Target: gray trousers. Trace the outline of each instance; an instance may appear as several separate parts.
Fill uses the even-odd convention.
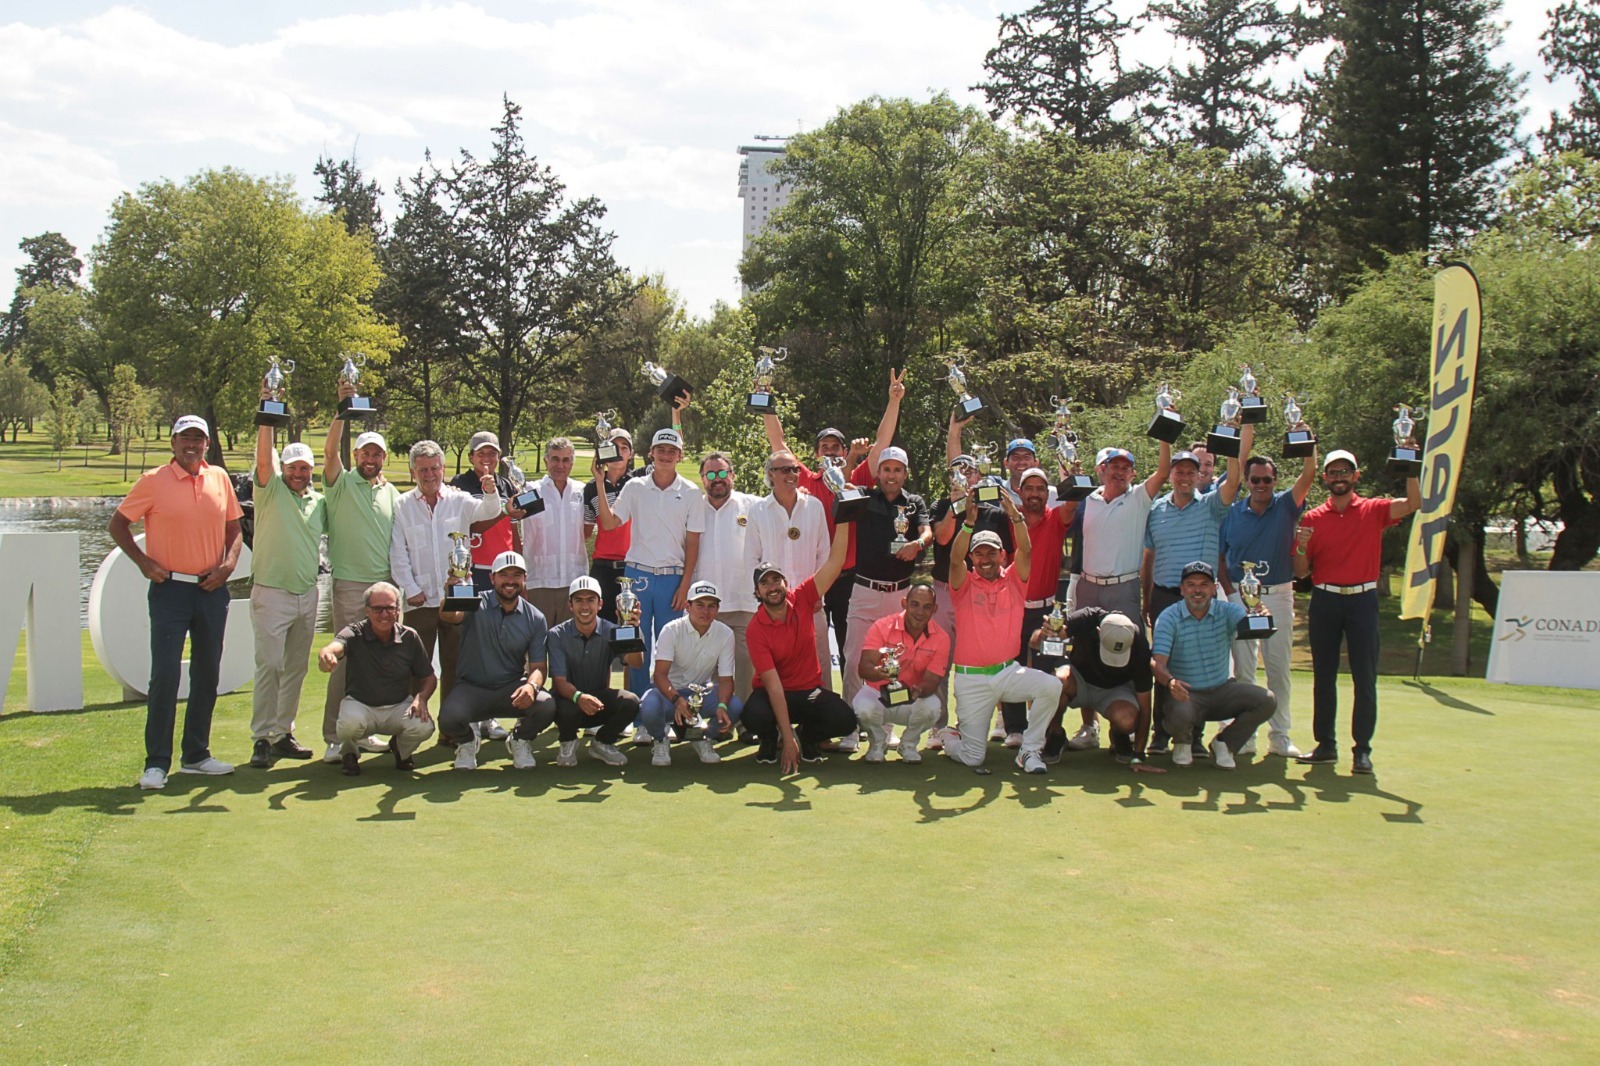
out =
[[[523,684],[522,678],[497,688],[484,688],[459,679],[443,702],[438,717],[441,736],[459,744],[473,737],[472,723],[507,717],[520,719],[514,731],[519,739],[531,739],[554,721],[556,710],[555,700],[547,691],[540,689],[532,706],[525,709],[516,708],[511,701],[512,694]]]
[[[332,633],[336,634],[343,628],[365,618],[364,607],[365,592],[373,583],[335,578],[331,582],[330,624]],[[337,722],[346,689],[346,662],[342,656],[329,676],[325,699],[322,733],[324,742],[330,745],[338,741]]]
[[[1101,585],[1080,577],[1076,589],[1074,609],[1089,607],[1099,607],[1109,612],[1122,612],[1137,626],[1143,629],[1143,617],[1141,608],[1142,592],[1141,583],[1137,578],[1114,585]]]
[[[1277,709],[1277,699],[1270,691],[1255,685],[1230,680],[1219,686],[1201,690],[1191,689],[1189,700],[1168,699],[1163,716],[1163,724],[1176,743],[1191,744],[1195,726],[1200,722],[1233,719],[1232,723],[1217,734],[1217,739],[1225,743],[1230,752],[1236,752]]]

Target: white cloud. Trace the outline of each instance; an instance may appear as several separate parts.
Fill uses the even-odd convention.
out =
[[[65,136],[45,131],[23,129],[0,121],[0,200],[14,206],[52,207],[87,202],[107,205],[126,187],[119,177],[115,161],[103,153],[87,146],[74,143]]]

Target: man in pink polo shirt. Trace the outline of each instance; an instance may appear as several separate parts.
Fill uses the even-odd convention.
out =
[[[109,532],[114,541],[150,580],[151,677],[148,689],[145,768],[138,785],[147,790],[164,788],[171,765],[177,698],[185,639],[190,643],[190,688],[185,717],[179,773],[220,775],[232,773],[234,767],[211,756],[208,737],[216,698],[229,603],[227,581],[238,563],[241,547],[240,520],[243,514],[226,472],[203,461],[209,438],[208,424],[199,416],[187,415],[178,418],[172,430],[172,462],[143,474],[109,521]],[[144,548],[136,543],[131,527],[136,521],[145,524]]]
[[[851,703],[860,724],[870,735],[865,762],[883,763],[887,746],[887,725],[891,723],[905,726],[897,751],[902,761],[915,764],[922,760],[918,748],[922,735],[933,725],[940,711],[939,691],[948,668],[951,649],[949,635],[932,620],[937,601],[932,585],[914,580],[901,600],[903,611],[881,617],[868,629],[857,666],[863,683]],[[883,670],[889,650],[897,650],[898,675],[891,679]],[[896,702],[884,703],[884,693],[893,679],[905,688]]]
[[[1050,674],[1017,663],[1017,636],[1022,623],[1031,568],[1031,550],[1023,519],[1008,494],[1002,493],[1000,503],[1013,526],[1014,556],[1011,566],[1002,567],[1002,539],[992,531],[972,532],[978,516],[976,500],[968,494],[965,518],[952,544],[949,582],[954,602],[956,630],[953,664],[958,727],[944,730],[942,740],[946,755],[968,766],[980,767],[984,759],[989,725],[996,701],[1027,702],[1026,727],[1016,762],[1025,772],[1043,774],[1047,768],[1041,753],[1046,732],[1061,692],[1061,682]]]

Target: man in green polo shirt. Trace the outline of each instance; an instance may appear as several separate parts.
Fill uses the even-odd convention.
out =
[[[284,446],[281,461],[274,447],[274,427],[265,424],[258,429],[254,478],[255,525],[250,608],[254,631],[255,665],[250,766],[265,769],[277,758],[309,759],[313,754],[294,738],[293,729],[314,633],[318,601],[317,578],[326,513],[324,496],[311,487],[314,456],[309,446],[297,441]]]
[[[353,470],[346,472],[339,454],[345,423],[337,417],[332,421],[324,445],[324,484],[327,500],[328,554],[332,572],[331,619],[333,633],[364,619],[364,593],[373,583],[390,581],[389,553],[393,516],[401,493],[382,475],[388,448],[382,435],[369,431],[356,436],[352,450]],[[327,748],[323,761],[334,765],[342,761],[336,723],[345,690],[345,666],[342,660],[330,675],[324,707],[323,738]],[[382,752],[388,745],[368,737],[361,741],[362,750]],[[339,398],[355,394],[354,386],[341,380]]]

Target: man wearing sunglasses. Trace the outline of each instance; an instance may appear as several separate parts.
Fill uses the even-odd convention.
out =
[[[792,452],[781,450],[773,453],[766,462],[766,479],[771,491],[750,510],[748,545],[755,558],[798,580],[816,573],[826,561],[830,552],[832,531],[827,512],[832,507],[819,497],[801,490],[804,468]],[[831,592],[817,605],[813,628],[818,660],[823,665],[821,687],[834,691],[825,603]],[[847,567],[835,585],[852,580]],[[740,695],[747,691],[736,686]]]
[[[759,498],[737,490],[730,455],[716,450],[701,459],[700,472],[705,511],[704,525],[694,577],[696,586],[707,584],[729,591],[718,597],[717,620],[733,631],[734,657],[734,690],[741,699],[749,693],[752,675],[746,639],[747,626],[758,604],[746,578],[761,557],[758,551],[759,539],[751,535],[751,513],[760,502]],[[666,738],[654,737],[658,743]]]
[[[1314,675],[1313,702],[1315,749],[1298,760],[1307,764],[1337,763],[1337,680],[1341,644],[1347,642],[1354,693],[1352,716],[1353,773],[1373,773],[1370,751],[1376,720],[1376,675],[1379,644],[1377,585],[1381,563],[1383,531],[1421,507],[1420,478],[1406,478],[1406,499],[1360,497],[1355,490],[1361,474],[1354,454],[1341,448],[1329,453],[1323,464],[1323,476],[1330,498],[1306,515],[1297,533],[1292,565],[1295,577],[1313,577],[1308,623]]]
[[[1294,759],[1301,753],[1291,738],[1291,684],[1290,661],[1293,641],[1294,601],[1291,554],[1296,529],[1316,472],[1316,455],[1305,456],[1298,479],[1288,489],[1279,489],[1276,463],[1266,456],[1252,455],[1244,462],[1243,477],[1248,494],[1232,503],[1221,529],[1222,587],[1231,602],[1242,604],[1236,586],[1243,576],[1243,562],[1254,562],[1256,576],[1263,584],[1263,602],[1275,619],[1275,632],[1266,639],[1236,641],[1233,646],[1233,676],[1237,681],[1255,683],[1258,651],[1265,665],[1267,686],[1277,697],[1277,708],[1268,723],[1269,738],[1268,755]],[[1255,754],[1255,737],[1247,739],[1239,754]],[[1228,486],[1238,477],[1230,461]],[[1241,449],[1249,455],[1248,443]]]

